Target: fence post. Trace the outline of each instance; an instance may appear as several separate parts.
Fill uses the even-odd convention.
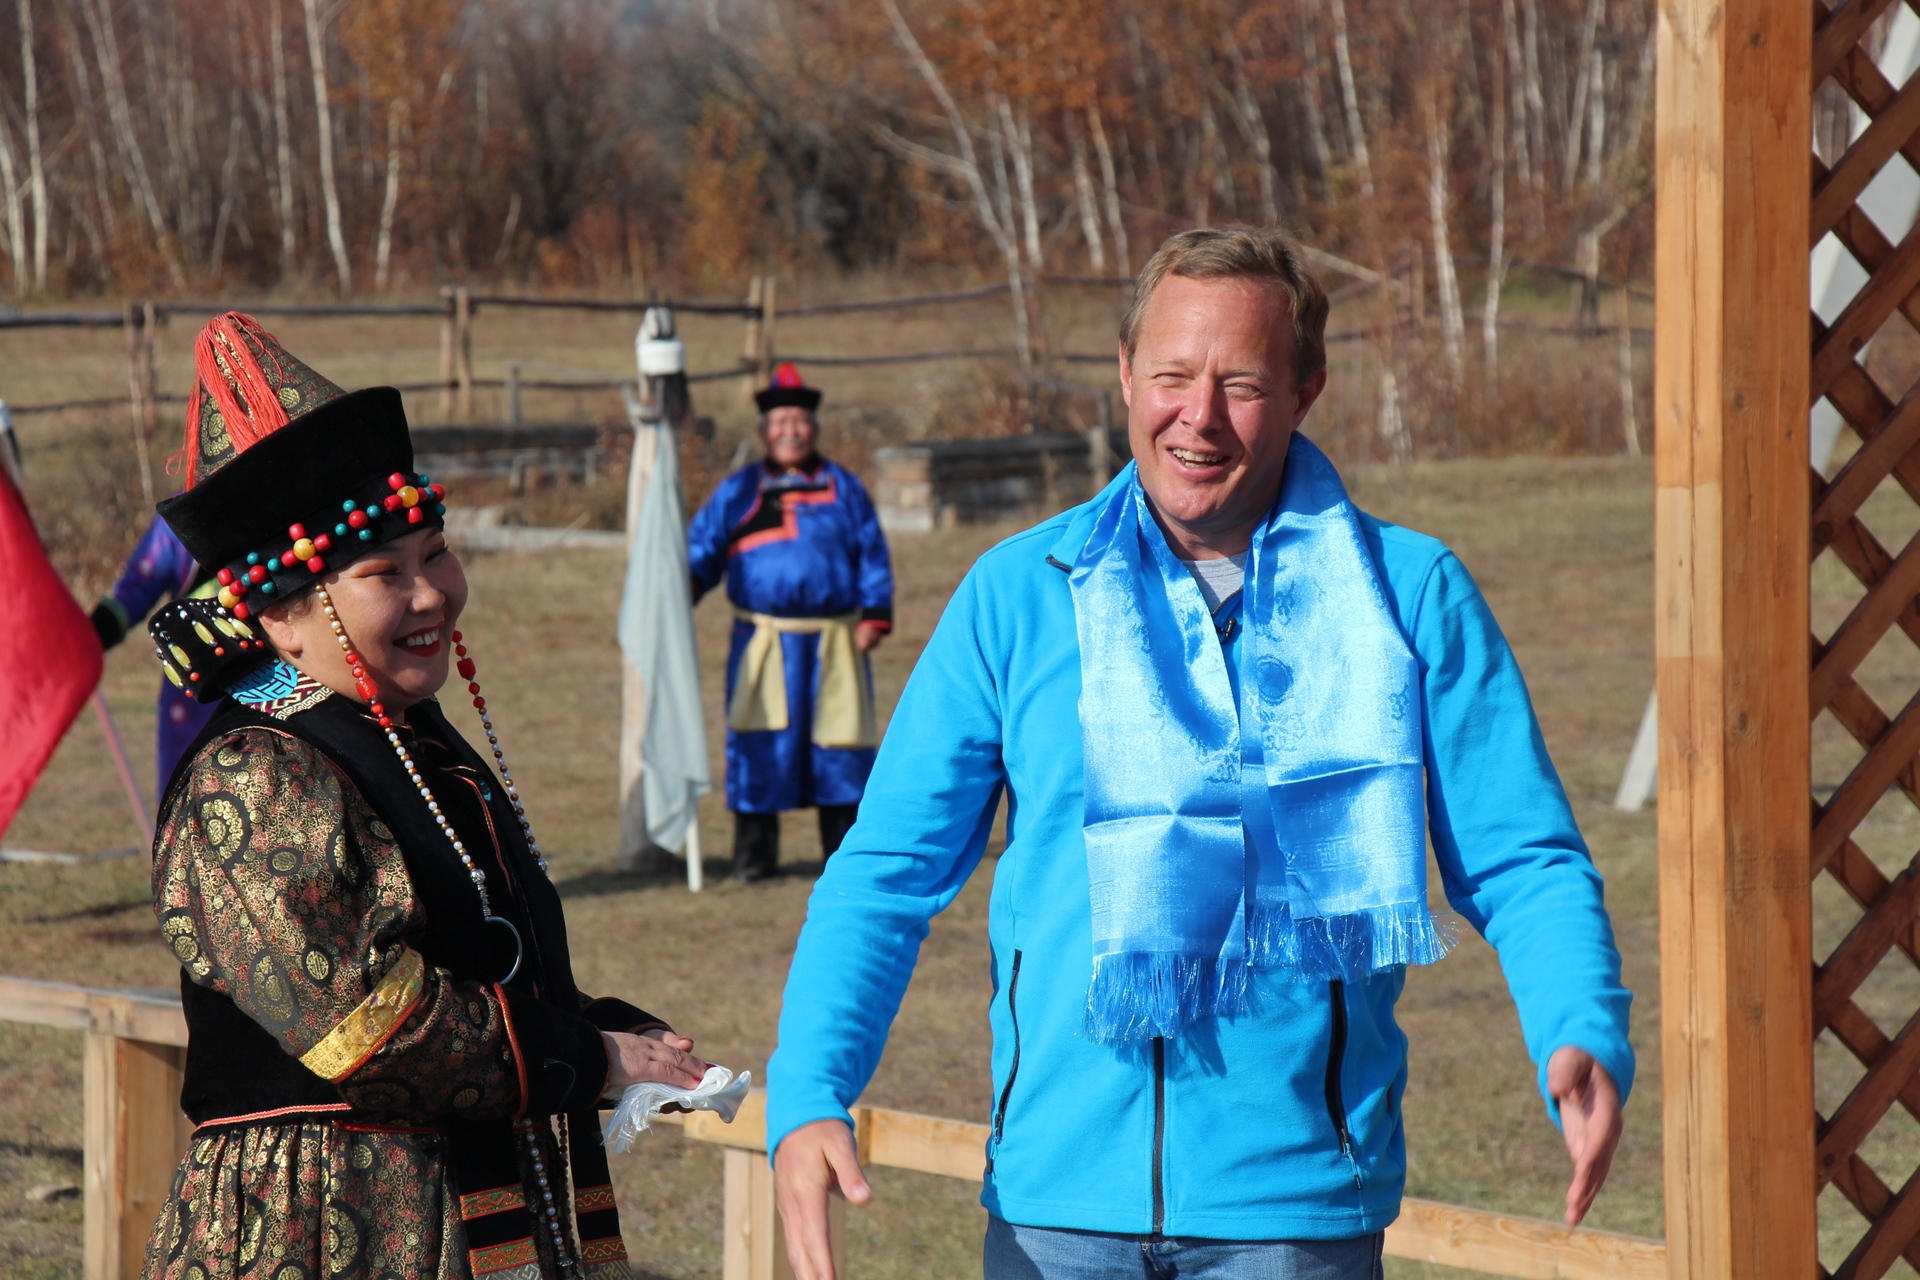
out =
[[[783,1228],[775,1203],[773,1170],[765,1152],[728,1146],[723,1153],[723,1280],[793,1280],[794,1275],[787,1257]],[[845,1199],[836,1193],[829,1196],[829,1237],[836,1280],[847,1280],[845,1249]]]
[[[458,286],[454,293],[454,319],[458,352],[458,375],[459,411],[463,422],[471,423],[473,411],[473,381],[470,290],[465,286]]]
[[[757,382],[763,386],[769,382],[775,353],[775,326],[777,315],[777,277],[770,275],[764,278],[762,293],[762,312],[759,345],[759,361],[757,371]]]
[[[455,308],[451,287],[442,286],[440,294],[444,308],[440,325],[441,359],[441,387],[439,399],[440,415],[444,422],[452,413],[452,394],[455,381]]]
[[[756,275],[751,277],[745,305],[753,309],[746,318],[741,364],[746,371],[743,377],[743,398],[750,403],[756,390],[755,375],[759,368],[760,362],[763,278]]]
[[[185,1050],[176,1047],[123,1039],[106,1030],[85,1033],[83,1080],[84,1108],[83,1132],[85,1213],[83,1267],[86,1280],[133,1280],[140,1275],[147,1241],[167,1195],[180,1156],[190,1138],[191,1126],[178,1109]]]
[[[136,447],[144,507],[151,510],[156,500],[150,459],[148,425],[149,417],[147,406],[143,403],[150,380],[142,372],[142,341],[140,331],[143,317],[151,324],[152,309],[149,303],[144,312],[137,311],[134,301],[127,301],[123,309],[123,326],[126,340],[129,405]]]
[[[515,361],[507,363],[506,374],[507,421],[511,425],[520,425],[522,421],[520,363]]]

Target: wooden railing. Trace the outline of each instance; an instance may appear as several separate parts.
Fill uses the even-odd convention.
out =
[[[85,1280],[130,1280],[138,1275],[145,1244],[192,1128],[177,1108],[186,1032],[177,998],[0,977],[0,1019],[85,1032],[84,1079]],[[1407,1198],[1397,1221],[1386,1232],[1386,1254],[1524,1280],[1666,1280],[1666,1246],[1655,1240]],[[709,1112],[658,1118],[680,1126],[686,1138],[722,1146],[724,1195],[723,1280],[778,1280],[789,1275],[765,1149],[764,1091],[756,1089],[730,1126]],[[863,1164],[980,1181],[987,1130],[983,1125],[862,1105],[853,1109],[856,1142]],[[837,1268],[844,1277],[844,1201],[834,1197],[831,1213]]]

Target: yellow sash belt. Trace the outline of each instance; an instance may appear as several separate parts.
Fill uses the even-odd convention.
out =
[[[828,618],[785,618],[736,609],[735,617],[755,627],[741,659],[728,712],[729,728],[741,732],[787,729],[791,723],[781,633],[816,633],[820,635],[818,692],[814,704],[812,742],[821,747],[860,748],[877,746],[878,738],[868,658],[855,645],[856,612]]]

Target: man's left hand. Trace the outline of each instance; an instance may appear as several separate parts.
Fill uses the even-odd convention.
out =
[[[1548,1090],[1559,1105],[1562,1131],[1575,1169],[1566,1199],[1565,1223],[1569,1226],[1579,1226],[1603,1186],[1624,1127],[1618,1088],[1609,1073],[1586,1051],[1574,1046],[1563,1046],[1550,1057],[1548,1069]]]
[[[857,624],[854,638],[857,649],[863,653],[871,652],[886,635],[887,629],[884,625],[872,622],[862,622]]]

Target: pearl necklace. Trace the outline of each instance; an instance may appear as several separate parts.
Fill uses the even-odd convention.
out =
[[[378,689],[348,637],[325,586],[317,583],[314,589],[361,694],[407,774],[464,867],[479,896],[484,922],[501,924],[515,937],[517,959],[501,983],[510,982],[519,969],[525,949],[513,922],[492,913],[485,872],[477,866],[422,775],[378,695]],[[502,776],[506,792],[538,868],[544,875],[550,871],[548,861],[541,855],[475,679],[476,669],[457,630],[450,634],[459,658],[459,672],[465,677]]]

